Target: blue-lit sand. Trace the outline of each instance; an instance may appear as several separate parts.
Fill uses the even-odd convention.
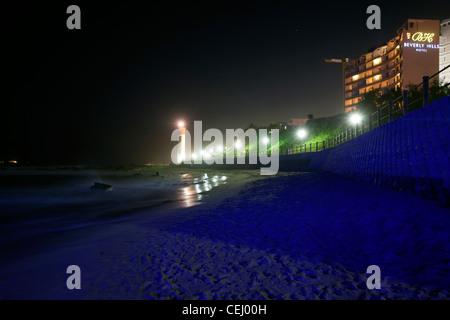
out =
[[[69,232],[64,236],[59,236],[60,242],[43,243],[41,250],[35,250],[1,265],[0,284],[1,298],[86,299],[450,299],[450,209],[441,207],[435,202],[412,195],[356,182],[327,173],[301,173],[263,179],[254,175],[240,181],[259,180],[234,188],[231,182],[223,186],[223,192],[217,192],[199,206],[186,206],[145,214],[147,209],[141,209],[131,218]],[[82,291],[69,291],[65,286],[65,268],[71,264],[78,264],[82,271]],[[368,265],[379,265],[382,273],[382,290],[369,290],[366,286]]]

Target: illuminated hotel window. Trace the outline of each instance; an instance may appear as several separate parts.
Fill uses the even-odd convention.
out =
[[[381,79],[381,75],[375,75],[374,78],[375,81],[377,81]]]
[[[359,79],[359,75],[355,75],[351,78],[353,78],[353,81],[355,81]]]
[[[375,60],[374,58],[373,64],[376,65],[380,63],[381,62],[381,58],[376,58]]]

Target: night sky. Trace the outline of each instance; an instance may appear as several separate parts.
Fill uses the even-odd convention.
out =
[[[450,18],[450,5],[449,1],[399,2],[387,1],[281,2],[211,1],[205,2],[135,1],[59,1],[54,3],[41,1],[3,4],[1,21],[3,94],[4,100],[1,104],[1,139],[0,160],[17,160],[32,164],[147,163],[170,162],[170,149],[175,143],[170,141],[170,135],[180,118],[192,125],[194,120],[203,120],[203,128],[245,128],[251,123],[261,125],[305,117],[312,112],[316,118],[342,113],[341,68],[339,64],[324,64],[323,58],[358,57],[372,47],[381,45],[395,36],[398,28],[409,18],[443,19]],[[82,30],[68,30],[66,9],[72,3],[81,7]],[[372,3],[381,7],[381,30],[368,30],[366,9]]]

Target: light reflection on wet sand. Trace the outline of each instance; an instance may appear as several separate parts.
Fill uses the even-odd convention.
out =
[[[184,174],[180,177],[190,185],[182,188],[182,192],[180,194],[180,198],[179,200],[183,203],[183,207],[189,207],[200,204],[204,194],[221,185],[226,184],[227,177],[215,175],[211,177],[204,173],[201,178],[194,178],[189,174]]]

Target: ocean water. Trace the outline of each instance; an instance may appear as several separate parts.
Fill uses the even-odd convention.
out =
[[[0,245],[9,243],[35,235],[67,230],[104,223],[113,220],[127,219],[128,215],[134,212],[138,209],[147,208],[146,214],[151,214],[151,209],[163,206],[181,207],[188,207],[200,204],[209,191],[226,183],[228,179],[226,175],[196,171],[188,173],[177,170],[167,170],[159,175],[152,172],[109,172],[87,171],[76,172],[64,171],[10,171],[0,173]],[[96,181],[114,186],[112,191],[94,191],[90,188]]]

